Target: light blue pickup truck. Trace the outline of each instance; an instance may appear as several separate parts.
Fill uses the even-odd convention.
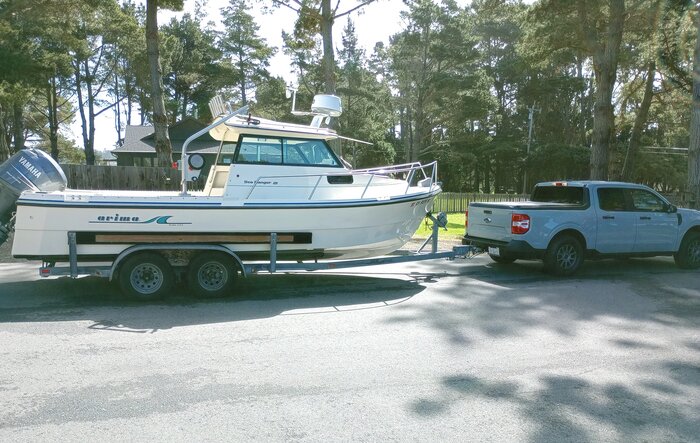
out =
[[[585,258],[672,256],[680,268],[693,269],[700,267],[700,211],[677,208],[655,191],[643,185],[617,182],[594,181],[542,182],[535,187],[530,200],[525,202],[470,203],[464,242],[484,249],[496,263],[511,263],[517,259],[542,259],[547,270],[558,275],[571,275],[580,268]]]

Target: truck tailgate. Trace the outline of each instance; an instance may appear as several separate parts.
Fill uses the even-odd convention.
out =
[[[511,215],[514,210],[507,205],[500,205],[496,203],[472,203],[469,207],[467,235],[469,236],[499,241],[509,241],[511,238]]]

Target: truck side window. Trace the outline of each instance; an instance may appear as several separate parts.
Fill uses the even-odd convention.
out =
[[[632,189],[630,192],[635,210],[640,211],[659,212],[663,212],[666,210],[666,206],[665,202],[655,195],[647,191],[640,189]]]
[[[599,188],[597,191],[600,208],[606,211],[622,211],[626,210],[625,197],[623,188]]]

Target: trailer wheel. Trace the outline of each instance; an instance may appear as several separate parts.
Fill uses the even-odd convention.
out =
[[[545,269],[553,274],[561,276],[568,276],[573,274],[579,269],[583,262],[583,248],[580,242],[572,236],[568,235],[562,235],[551,242],[545,254],[544,261]]]
[[[674,259],[677,266],[683,269],[695,269],[700,268],[700,233],[696,232],[691,232],[686,235],[682,241],[678,252],[674,255]]]
[[[121,267],[118,274],[118,281],[122,291],[127,295],[142,300],[152,300],[161,298],[169,293],[173,287],[175,278],[174,273],[170,264],[164,257],[157,253],[149,252],[142,252],[134,255],[128,258]]]
[[[188,283],[190,288],[198,297],[207,298],[218,298],[230,295],[238,277],[238,269],[233,259],[229,255],[219,252],[205,252],[196,256],[190,263],[188,270]]]

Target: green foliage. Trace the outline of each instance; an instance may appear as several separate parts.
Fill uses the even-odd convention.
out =
[[[528,170],[529,181],[532,183],[561,179],[573,180],[574,179],[586,179],[588,175],[589,148],[571,145],[552,144],[536,145],[530,155],[526,160],[526,166]]]
[[[354,166],[359,168],[385,165],[394,162],[395,153],[392,141],[392,135],[389,131],[393,123],[393,115],[391,107],[391,93],[387,85],[377,80],[377,74],[368,69],[364,53],[358,46],[354,24],[349,19],[344,29],[342,41],[343,45],[339,52],[339,59],[342,64],[337,91],[343,100],[344,112],[339,119],[339,130],[353,138],[367,141],[373,144],[369,145],[351,142],[343,151],[345,156]]]
[[[248,6],[244,0],[230,0],[230,5],[222,10],[223,23],[226,29],[219,37],[218,46],[230,65],[230,69],[236,80],[238,98],[243,105],[247,104],[249,97],[261,83],[269,77],[267,70],[270,58],[274,55],[275,49],[268,46],[265,40],[258,35],[259,27],[252,16],[247,12]]]
[[[342,39],[335,43],[337,90],[346,112],[332,124],[342,135],[372,142],[372,146],[343,141],[342,154],[358,168],[397,162],[437,160],[444,189],[454,191],[521,192],[526,171],[530,181],[587,177],[594,122],[595,84],[592,42],[604,42],[610,1],[598,0],[583,3],[564,0],[540,0],[531,4],[516,0],[474,0],[468,4],[447,0],[405,0],[404,29],[370,51],[360,47],[355,22],[341,19],[344,12],[364,1],[331,2],[334,26],[344,25]],[[52,139],[64,161],[83,161],[84,152],[65,140],[66,126],[75,116],[86,119],[83,147],[90,147],[90,119],[101,112],[118,112],[117,129],[133,122],[132,109],[151,110],[151,83],[145,47],[145,15],[144,2],[107,0],[0,0],[0,147],[14,149],[25,141],[49,148]],[[686,0],[625,2],[625,23],[613,97],[615,125],[610,141],[610,172],[615,178],[621,171],[636,130],[639,144],[634,179],[665,190],[682,188],[686,175],[686,156],[651,153],[648,146],[682,148],[689,144],[693,46],[697,38],[693,3]],[[269,75],[269,61],[276,49],[269,47],[250,13],[250,2],[231,0],[220,14],[223,32],[205,22],[201,2],[194,14],[184,14],[160,27],[160,48],[169,121],[195,115],[204,121],[209,119],[207,101],[220,90],[239,103],[250,102],[254,114],[270,119],[308,123],[308,118],[292,116],[284,80]],[[323,68],[322,0],[279,1],[274,4],[295,13],[294,30],[284,33],[285,51],[297,76],[297,110],[309,109],[313,95],[325,91],[328,74]],[[652,102],[643,123],[644,82],[650,62],[656,62]],[[158,0],[158,8],[182,10],[183,0]],[[534,106],[530,155],[527,156],[529,109]],[[56,94],[55,107],[49,99],[52,86]]]
[[[86,158],[84,150],[76,146],[73,140],[67,138],[60,133],[58,138],[59,154],[58,162],[62,164],[85,164]],[[51,146],[47,140],[42,140],[37,147],[48,152],[51,150]]]
[[[166,103],[171,122],[196,114],[208,117],[208,110],[207,103],[219,88],[229,85],[230,81],[222,81],[222,76],[232,71],[220,61],[222,54],[215,44],[215,36],[214,32],[201,29],[199,20],[186,12],[179,21],[174,18],[166,25],[161,28],[162,42],[162,64],[164,76],[164,85],[169,94]]]

